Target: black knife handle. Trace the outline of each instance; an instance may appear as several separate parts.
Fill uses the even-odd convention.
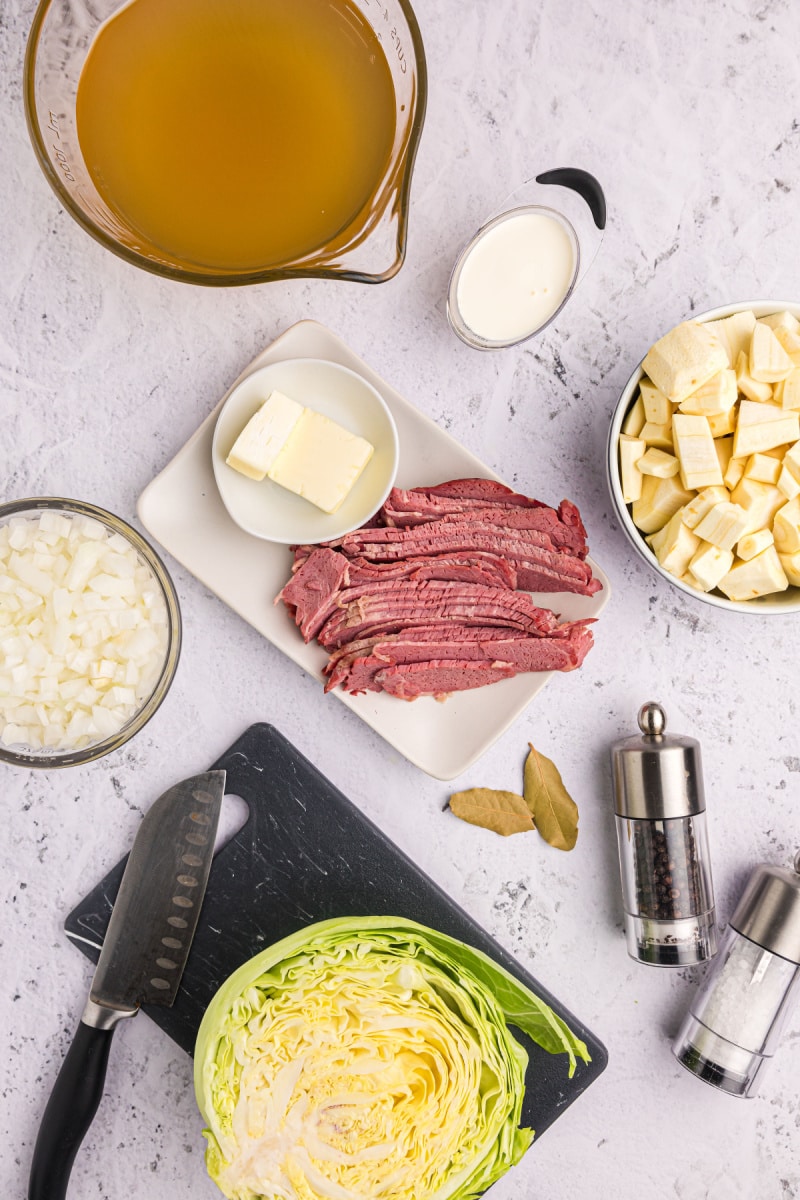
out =
[[[80,1145],[92,1122],[102,1096],[113,1029],[94,1028],[81,1021],[57,1078],[46,1107],[34,1149],[27,1200],[64,1200],[73,1163]]]

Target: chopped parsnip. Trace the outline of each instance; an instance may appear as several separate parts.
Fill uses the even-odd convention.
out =
[[[745,600],[800,585],[800,321],[787,311],[760,318],[748,310],[707,324],[683,322],[657,342],[646,357],[639,394],[623,422],[623,432],[639,439],[635,459],[621,438],[620,463],[624,493],[634,521],[663,567],[678,579],[704,593],[717,588],[732,600]]]

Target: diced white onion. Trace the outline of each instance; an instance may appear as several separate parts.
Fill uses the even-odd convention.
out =
[[[0,743],[35,750],[75,750],[114,735],[130,720],[153,691],[167,654],[167,609],[149,568],[126,539],[92,518],[45,511],[33,518],[16,517],[0,528]]]

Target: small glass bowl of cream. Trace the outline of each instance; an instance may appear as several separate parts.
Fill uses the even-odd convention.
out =
[[[589,173],[570,168],[546,173],[527,182],[507,199],[500,212],[489,218],[461,250],[451,275],[447,300],[448,323],[460,339],[473,348],[484,350],[511,347],[537,334],[555,319],[571,296],[597,253],[605,224],[605,202],[601,187]]]
[[[0,762],[29,767],[54,768],[85,764],[119,748],[144,726],[165,698],[177,668],[181,643],[181,616],[175,587],[160,557],[140,534],[120,518],[88,502],[45,496],[0,504]]]
[[[527,339],[551,322],[569,299],[577,280],[580,258],[578,239],[571,224],[555,210],[534,206],[527,206],[500,214],[481,228],[460,254],[451,278],[448,297],[448,316],[455,333],[469,345],[482,349],[503,348]]]

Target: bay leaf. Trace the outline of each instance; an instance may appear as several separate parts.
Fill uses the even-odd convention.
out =
[[[474,788],[451,795],[449,806],[454,815],[469,823],[483,827],[503,836],[533,830],[534,824],[531,814],[523,796],[512,792],[483,788]]]
[[[578,808],[565,787],[559,772],[554,763],[540,753],[529,742],[530,750],[524,769],[524,797],[540,835],[552,846],[565,851],[571,850],[576,844],[578,833]]]

